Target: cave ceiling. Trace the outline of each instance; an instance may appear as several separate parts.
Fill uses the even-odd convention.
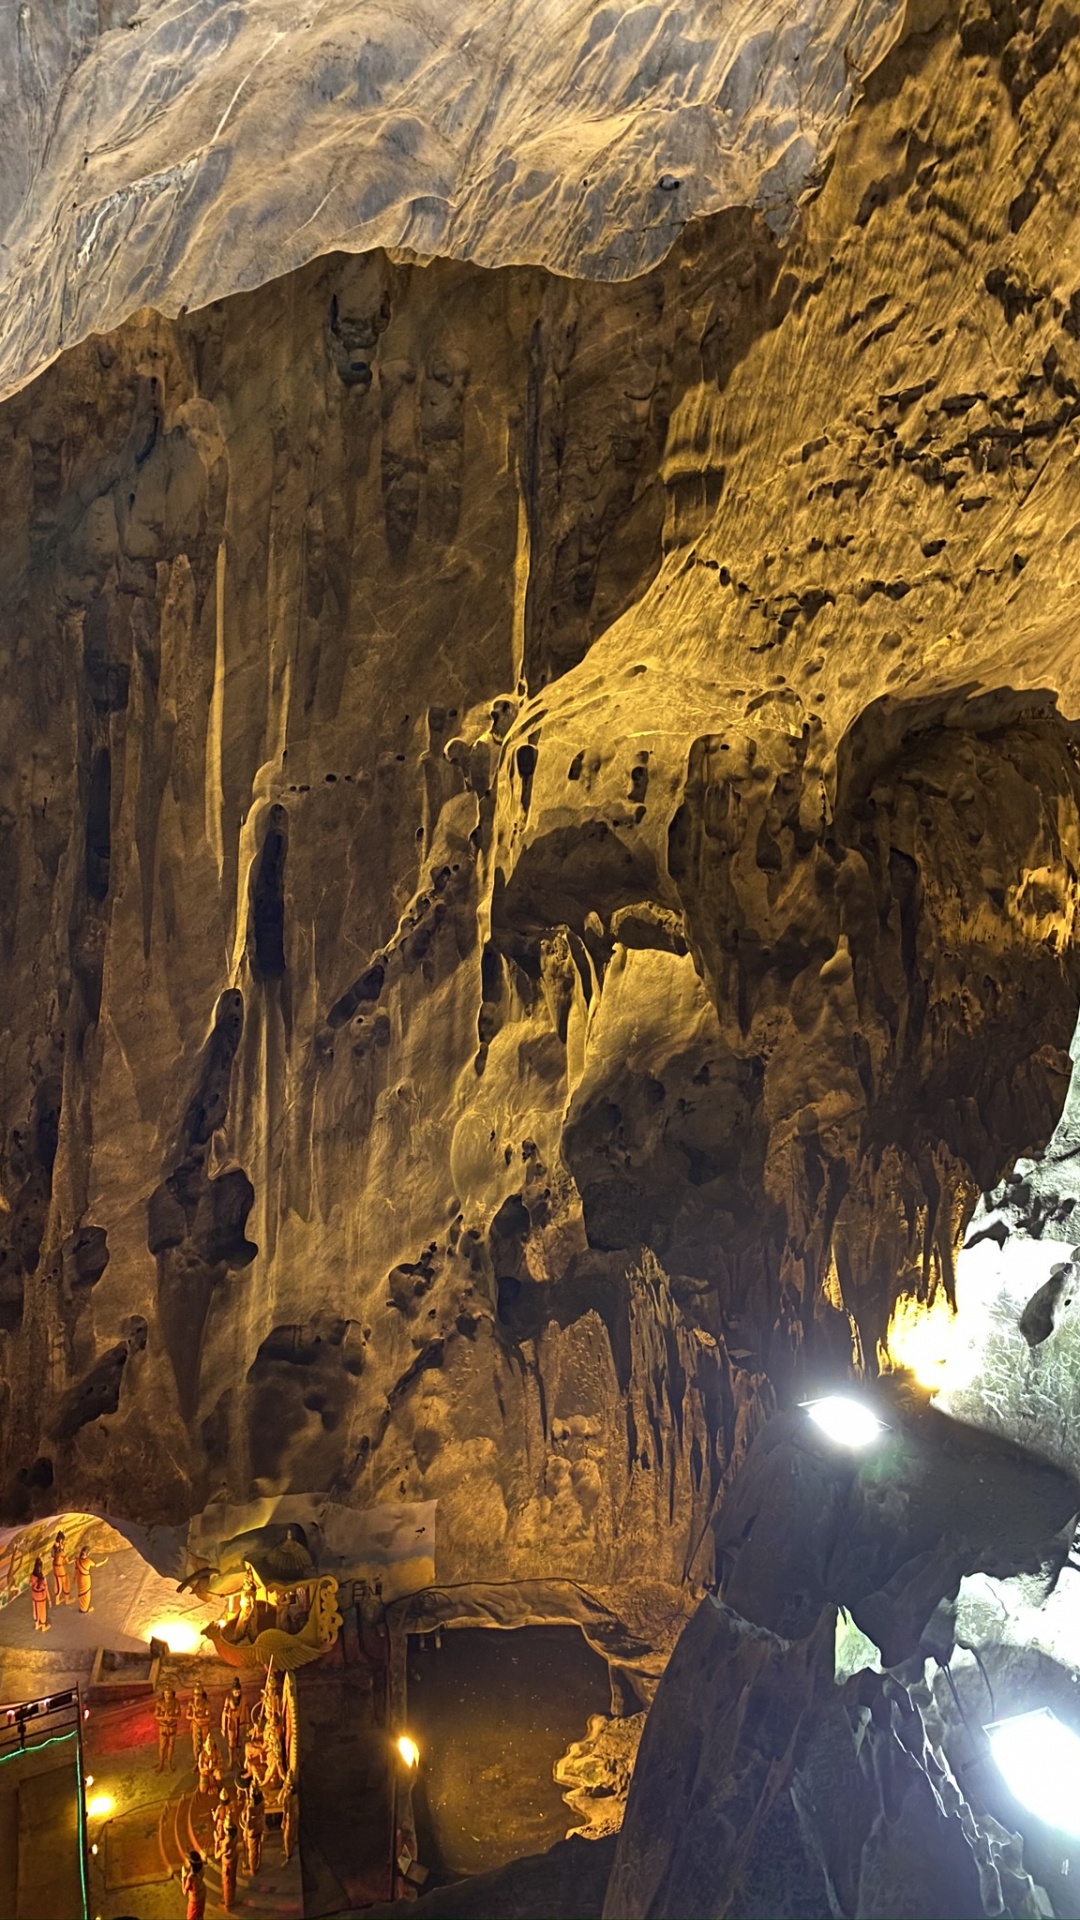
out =
[[[952,1291],[956,1252],[979,1196],[1048,1142],[1065,1102],[1080,986],[1080,666],[1073,627],[1080,505],[1080,39],[1065,6],[900,17],[886,6],[823,9],[812,28],[778,27],[780,9],[569,8],[541,59],[516,4],[465,30],[443,9],[263,5],[12,13],[0,109],[20,156],[2,191],[0,679],[0,1494],[6,1519],[81,1506],[142,1520],[185,1520],[213,1499],[319,1490],[353,1503],[437,1499],[442,1577],[678,1582],[700,1563],[709,1515],[774,1397],[879,1358],[897,1298]]]

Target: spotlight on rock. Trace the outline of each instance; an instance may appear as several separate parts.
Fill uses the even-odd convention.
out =
[[[852,1397],[841,1395],[829,1395],[803,1404],[808,1417],[828,1438],[837,1444],[854,1449],[862,1449],[874,1443],[887,1428],[865,1404]]]
[[[1043,1821],[1068,1836],[1080,1839],[1080,1737],[1045,1707],[986,1725],[985,1729],[997,1767],[1016,1801]]]

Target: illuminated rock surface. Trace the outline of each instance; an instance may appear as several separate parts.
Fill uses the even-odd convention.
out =
[[[64,348],[149,304],[173,314],[270,280],[338,246],[356,253],[383,246],[501,266],[526,261],[597,280],[624,280],[659,263],[687,220],[730,206],[760,205],[778,229],[790,223],[798,197],[824,164],[845,112],[901,27],[901,0],[834,0],[797,14],[773,1],[593,5],[591,0],[511,0],[447,6],[436,0],[105,0],[90,8],[7,7],[0,31],[0,124],[7,160],[0,188],[0,391],[9,392]]]
[[[441,1581],[572,1581],[642,1596],[665,1654],[687,1577],[712,1575],[711,1516],[774,1402],[877,1360],[897,1304],[946,1292],[976,1199],[1047,1145],[1065,1101],[1080,985],[1080,659],[1074,633],[1080,513],[1080,38],[1067,7],[915,18],[898,46],[885,7],[819,19],[798,146],[783,38],[746,83],[748,55],[672,9],[580,11],[541,71],[479,35],[472,92],[416,8],[297,18],[263,6],[119,9],[78,44],[18,13],[2,111],[26,168],[5,184],[7,401],[0,413],[2,1188],[2,1518],[88,1506],[143,1521],[182,1521],[216,1498],[321,1490],[353,1504],[437,1499]],[[123,65],[154,32],[204,50],[132,93]],[[784,240],[781,216],[852,107],[822,188]],[[705,129],[726,75],[738,75],[737,154]],[[835,53],[849,27],[873,72],[854,107]],[[459,103],[452,136],[436,126],[435,99]],[[1049,1365],[1020,1329],[1005,1353]],[[1030,1240],[1032,1180],[1014,1221]],[[591,128],[582,154],[558,113]]]

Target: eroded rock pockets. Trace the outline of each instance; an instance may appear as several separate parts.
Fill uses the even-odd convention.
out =
[[[243,1269],[259,1251],[245,1229],[255,1192],[246,1171],[238,1165],[213,1165],[214,1136],[220,1135],[228,1117],[233,1068],[243,1029],[244,999],[239,989],[227,989],[218,999],[211,1031],[203,1048],[192,1091],[167,1159],[163,1178],[147,1202],[147,1246],[158,1262],[158,1303],[161,1332],[173,1368],[182,1412],[189,1419],[197,1401],[202,1339],[213,1290],[229,1272]]]

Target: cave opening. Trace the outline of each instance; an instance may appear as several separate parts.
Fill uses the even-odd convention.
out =
[[[421,1856],[439,1876],[450,1879],[502,1866],[515,1857],[542,1852],[566,1835],[569,1814],[554,1772],[573,1744],[585,1738],[591,1716],[608,1717],[611,1692],[607,1665],[573,1626],[532,1625],[502,1630],[464,1628],[409,1635],[407,1653],[407,1723],[422,1753],[413,1798]]]

